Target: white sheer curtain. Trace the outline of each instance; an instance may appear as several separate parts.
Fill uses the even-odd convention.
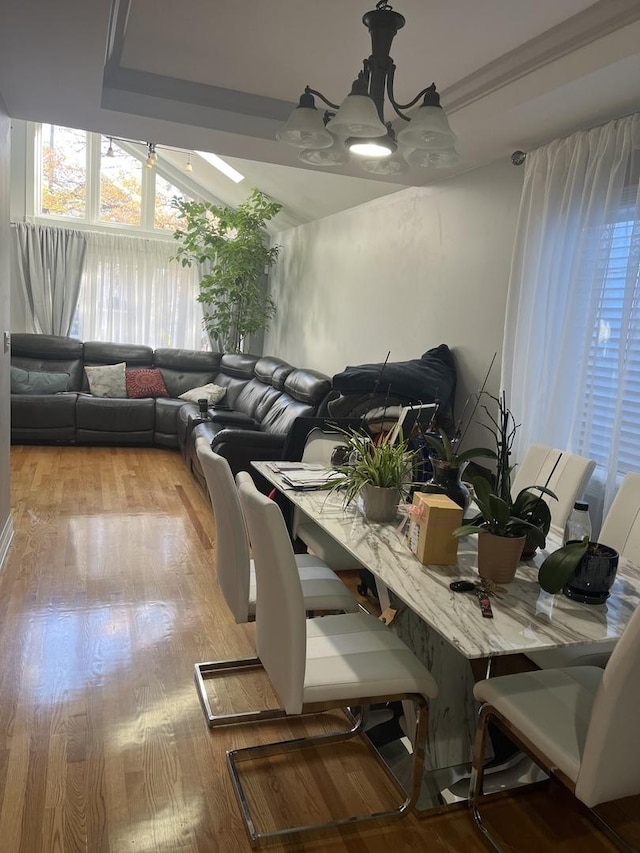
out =
[[[171,257],[175,254],[175,245],[166,241],[88,232],[86,263],[78,300],[77,324],[73,329],[80,339],[142,344],[154,347],[175,347],[201,350],[209,348],[208,338],[203,330],[201,305],[197,301],[199,276],[197,269],[184,268]]]
[[[640,198],[638,178],[640,167],[640,113],[552,143],[528,154],[512,266],[506,317],[502,380],[510,406],[521,425],[514,448],[514,460],[520,460],[530,443],[539,442],[597,459],[596,484],[606,512],[622,474],[633,468],[640,469],[640,301]]]
[[[14,279],[19,283],[24,303],[26,329],[35,333],[65,336],[69,335],[78,296],[86,249],[85,234],[75,230],[25,223],[12,223],[12,267]]]

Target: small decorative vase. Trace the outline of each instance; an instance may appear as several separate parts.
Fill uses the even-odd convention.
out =
[[[526,537],[524,536],[519,537],[499,536],[486,532],[478,534],[478,570],[480,577],[498,584],[504,584],[512,582],[515,576],[517,567],[521,557]]]
[[[617,572],[619,557],[618,552],[607,546],[594,542],[590,542],[588,551],[582,558],[573,576],[563,588],[563,593],[569,598],[585,604],[603,604],[609,596],[609,591],[615,580]]]
[[[398,489],[394,488],[388,488],[375,486],[371,484],[365,484],[361,490],[364,516],[369,520],[375,522],[390,522],[395,520],[397,515],[397,510],[400,500],[400,493]]]
[[[424,492],[445,494],[466,512],[471,502],[470,492],[461,480],[463,469],[457,466],[451,466],[447,461],[432,458],[431,463],[433,470],[433,475],[430,481],[419,489]]]

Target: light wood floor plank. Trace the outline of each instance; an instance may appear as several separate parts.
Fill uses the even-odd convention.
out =
[[[249,848],[226,767],[225,752],[230,748],[334,728],[341,721],[335,716],[210,731],[205,724],[193,683],[194,662],[252,654],[253,626],[234,625],[215,582],[215,524],[208,502],[177,452],[152,448],[46,447],[12,447],[12,509],[15,537],[0,583],[0,853],[247,853]],[[314,818],[346,804],[383,801],[392,793],[361,748],[349,747],[328,757],[315,756],[306,769],[295,759],[250,771],[250,786],[267,826],[298,815]],[[487,814],[515,850],[596,853],[612,849],[574,800],[560,788],[502,798],[487,805]],[[321,851],[325,853],[405,853],[486,850],[465,809],[422,820],[414,817],[384,826],[371,826],[269,847],[274,851]],[[222,709],[278,704],[265,677],[226,678],[217,700]],[[640,841],[636,818],[640,798],[608,806],[618,823]]]

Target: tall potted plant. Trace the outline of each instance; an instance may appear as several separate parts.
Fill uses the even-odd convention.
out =
[[[500,583],[507,583],[513,580],[527,537],[538,547],[544,547],[551,520],[549,507],[542,499],[543,493],[556,497],[547,487],[538,485],[531,485],[520,491],[514,500],[511,495],[511,473],[510,454],[518,427],[511,412],[507,407],[504,392],[499,399],[485,392],[483,393],[497,405],[497,415],[492,414],[487,406],[482,406],[490,423],[484,425],[492,434],[495,447],[496,471],[493,488],[485,478],[477,477],[472,480],[479,512],[470,522],[454,531],[455,537],[475,533],[480,535],[478,546],[478,570],[481,577]]]
[[[203,306],[204,324],[211,338],[217,342],[221,350],[227,352],[239,352],[246,336],[266,328],[275,313],[275,304],[262,282],[262,275],[277,262],[280,246],[267,246],[265,223],[276,215],[281,208],[280,204],[271,200],[258,190],[254,190],[248,199],[236,208],[216,206],[208,202],[198,202],[175,198],[172,203],[184,217],[185,227],[175,231],[173,237],[179,243],[175,258],[185,266],[200,265],[202,272],[199,288],[198,300]]]

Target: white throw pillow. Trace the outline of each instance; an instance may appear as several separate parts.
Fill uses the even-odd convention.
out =
[[[127,397],[126,386],[126,362],[116,364],[101,366],[85,367],[91,395],[97,397],[107,397],[114,398]]]
[[[180,395],[179,398],[186,401],[197,403],[199,399],[206,399],[210,405],[214,405],[222,400],[226,392],[226,388],[210,383],[207,385],[191,389]]]

